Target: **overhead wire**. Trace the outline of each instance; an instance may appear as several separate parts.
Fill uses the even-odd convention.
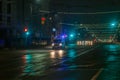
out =
[[[116,13],[120,13],[120,11],[101,11],[99,12],[57,12],[55,13],[62,14],[76,14],[74,15],[79,14],[107,14]],[[42,10],[40,10],[40,12],[45,13],[52,13],[52,11]]]

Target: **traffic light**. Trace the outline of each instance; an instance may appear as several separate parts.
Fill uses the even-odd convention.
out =
[[[28,31],[28,27],[24,27],[24,32],[27,36],[28,35],[31,33]]]
[[[73,38],[75,36],[72,34],[70,34],[70,37]]]
[[[75,38],[75,34],[73,33],[72,32],[69,36],[70,41],[71,40],[74,40]]]
[[[26,26],[24,29],[24,32],[27,32],[28,30],[28,28]]]
[[[45,24],[46,18],[45,17],[41,17],[41,23],[42,25]]]
[[[27,32],[26,31],[26,35],[29,35],[31,33]]]

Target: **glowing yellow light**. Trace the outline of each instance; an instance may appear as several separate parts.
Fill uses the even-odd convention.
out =
[[[59,50],[59,52],[58,53],[60,58],[63,57],[63,52],[64,54],[63,50]]]
[[[50,54],[50,58],[55,58],[55,52],[53,50]]]
[[[80,45],[79,41],[77,41],[77,45]]]

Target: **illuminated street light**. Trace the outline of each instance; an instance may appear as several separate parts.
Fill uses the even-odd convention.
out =
[[[52,31],[55,32],[56,30],[57,29],[53,28]]]
[[[48,18],[51,20],[52,20],[52,17]]]

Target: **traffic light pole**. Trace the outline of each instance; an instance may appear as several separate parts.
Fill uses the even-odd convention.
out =
[[[25,42],[26,43],[25,47],[27,47],[27,42],[28,44],[27,37],[26,35]]]

